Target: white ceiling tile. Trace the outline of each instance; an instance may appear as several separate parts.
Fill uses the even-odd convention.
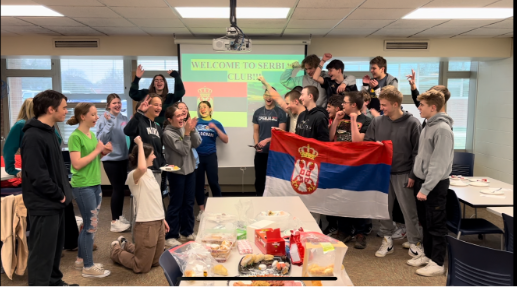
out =
[[[191,35],[191,33],[185,28],[158,28],[155,27],[151,28],[142,28],[142,30],[143,30],[152,36],[157,36],[170,35],[172,36],[173,34],[180,35]]]
[[[404,19],[400,19],[393,23],[388,26],[387,28],[402,28],[406,29],[415,28],[424,28],[424,29],[433,27],[434,26],[441,24],[449,20],[420,20]]]
[[[450,20],[448,21],[443,23],[435,27],[446,28],[466,27],[477,28],[483,26],[489,25],[497,22],[501,20]]]
[[[364,29],[335,29],[330,32],[329,35],[349,36],[362,36],[364,37],[369,35],[378,29],[372,28],[366,28]]]
[[[102,0],[103,3],[108,6],[113,7],[168,7],[168,5],[162,0],[144,0],[146,1],[138,0]]]
[[[416,34],[422,31],[424,29],[394,29],[384,28],[380,30],[375,32],[372,36],[376,36],[381,35],[379,36],[399,37],[408,37],[412,35]]]
[[[96,27],[95,29],[100,31],[110,36],[119,35],[133,35],[137,36],[142,35],[149,35],[138,27]]]
[[[5,26],[3,25],[10,26],[33,26],[33,24],[27,22],[14,17],[10,17],[10,16],[8,17],[1,17],[1,23],[0,21],[1,26]]]
[[[296,8],[293,14],[292,19],[305,20],[328,20],[337,19],[341,20],[351,12],[353,8],[337,8],[333,9],[329,8]]]
[[[513,32],[513,29],[494,29],[480,28],[465,33],[461,35],[465,35],[474,36],[472,35],[479,36],[496,36],[504,34]]]
[[[201,0],[186,2],[183,0],[166,0],[172,7],[229,7],[229,0]],[[253,0],[239,0],[236,7],[293,7],[296,1],[294,0],[280,0],[282,1],[274,0],[263,0],[259,1]]]
[[[452,38],[456,39],[459,38],[466,38],[470,39],[481,38],[493,38],[496,36],[486,35],[467,35],[461,34],[463,35],[459,35],[451,37]]]
[[[65,26],[78,27],[85,26],[82,24],[77,22],[70,18],[66,17],[19,17],[19,19],[21,19],[39,26]]]
[[[104,36],[104,34],[89,27],[78,27],[56,26],[47,26],[44,28],[46,28],[64,35],[67,36]]]
[[[131,27],[136,26],[127,20],[123,18],[90,18],[76,17],[74,19],[89,26],[94,27]]]
[[[513,28],[513,18],[509,18],[511,19],[506,20],[496,23],[488,25],[489,26],[485,26],[482,28],[493,28],[497,29],[504,28]]]
[[[514,7],[513,2],[513,0],[503,0],[496,2],[485,7],[498,8],[512,8]]]
[[[502,35],[496,36],[496,38],[504,38],[513,37],[513,32],[511,33],[504,34]]]
[[[180,19],[158,19],[151,18],[147,19],[128,19],[136,25],[141,27],[162,28],[179,28],[184,27],[184,26]]]
[[[126,18],[164,18],[168,19],[170,18],[175,19],[177,17],[173,11],[169,8],[145,8],[123,7],[112,7],[113,10],[121,15]]]
[[[368,0],[363,4],[362,3],[361,8],[402,8],[406,9],[411,8],[418,8],[429,2],[431,0],[413,0],[409,1],[405,0],[392,0],[388,1],[384,0]]]
[[[308,36],[312,34],[314,36],[321,36],[326,34],[331,29],[291,29],[287,28],[284,32],[284,35],[306,35]]]
[[[59,33],[43,28],[36,26],[2,26],[2,29],[11,32],[18,34],[33,34],[52,35],[60,35]]]
[[[327,29],[327,30],[335,26],[340,20],[334,19],[336,20],[303,20],[291,19],[287,27],[289,29],[303,28],[312,29]]]
[[[74,18],[77,17],[82,17],[87,16],[93,18],[120,18],[120,16],[114,12],[109,8],[105,7],[80,7],[58,6],[48,6],[49,8],[54,10],[66,16]]]
[[[459,27],[455,28],[440,28],[436,27],[419,32],[417,35],[447,35],[452,36],[460,34],[468,31],[472,29],[473,28],[468,28],[462,27],[464,28]]]
[[[226,34],[226,30],[219,28],[191,28],[190,30],[195,34],[199,35],[208,34],[220,36],[222,36]],[[282,31],[282,29],[264,29],[257,28],[253,29],[246,29],[244,32],[248,35],[279,35]]]
[[[354,20],[366,20],[371,19],[382,20],[399,19],[415,10],[413,9],[361,9],[361,8],[354,11],[347,19]]]
[[[30,0],[1,0],[0,3],[2,5],[37,5],[39,4],[34,1]]]
[[[346,19],[340,23],[336,28],[339,29],[353,29],[357,28],[364,29],[376,28],[379,29],[393,22],[395,20],[350,20]]]
[[[33,0],[36,2],[42,5],[46,5],[65,6],[104,6],[103,4],[96,0]]]
[[[190,28],[202,28],[204,27],[209,28],[222,27],[220,28],[230,27],[230,24],[228,19],[182,19],[186,26]],[[239,24],[239,20],[237,20],[238,25]]]
[[[334,0],[300,0],[300,1],[297,6],[299,8],[323,8],[321,7],[330,8],[355,8],[365,0],[342,0],[338,1]]]
[[[459,8],[464,7],[474,8],[479,7],[483,7],[487,5],[496,1],[497,0],[453,0],[455,1],[447,0],[435,0],[423,6],[426,8],[436,8],[457,7]]]
[[[417,38],[422,39],[427,39],[444,38],[450,38],[455,35],[451,34],[415,34],[417,35],[410,36],[409,39]]]
[[[237,19],[237,23],[238,27],[244,30],[246,28],[257,28],[276,29],[283,28],[287,25],[287,20],[285,19]]]

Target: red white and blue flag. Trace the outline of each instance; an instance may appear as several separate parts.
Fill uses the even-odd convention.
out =
[[[385,141],[381,144],[376,142],[322,142],[279,130],[273,130],[268,160],[266,185],[264,196],[299,196],[310,211],[319,214],[358,218],[389,219],[388,204],[388,195],[393,149],[391,141]]]

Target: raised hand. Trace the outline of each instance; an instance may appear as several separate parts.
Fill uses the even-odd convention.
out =
[[[264,84],[268,83],[267,82],[263,76],[262,75],[257,78],[257,79]]]
[[[368,84],[370,83],[370,76],[369,75],[365,75],[363,78],[363,83]]]
[[[105,112],[104,115],[104,116],[108,121],[111,120],[111,116],[109,112]]]
[[[338,121],[344,118],[345,114],[344,111],[339,111],[336,113],[335,120]]]
[[[143,76],[145,70],[143,69],[142,65],[138,65],[136,72],[136,76],[140,78]]]
[[[170,71],[169,69],[167,73],[170,75],[174,70],[171,69]]]
[[[406,76],[408,80],[412,90],[417,88],[416,87],[415,84],[416,84],[415,77],[416,79],[416,74],[414,70],[412,68],[412,74],[410,75],[406,75]]]
[[[327,61],[331,59],[332,58],[332,54],[330,53],[325,53],[323,56],[322,60],[326,62]]]
[[[138,109],[144,113],[149,109],[150,96],[148,94],[146,97],[140,105]]]
[[[294,61],[291,65],[291,66],[293,69],[300,68],[301,68],[301,64],[297,61]]]
[[[373,79],[371,80],[370,81],[370,87],[374,88],[378,86],[378,81],[374,79]]]
[[[139,145],[143,144],[142,140],[140,136],[136,136],[134,140],[135,144]]]

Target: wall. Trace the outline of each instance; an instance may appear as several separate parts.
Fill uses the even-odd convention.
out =
[[[513,185],[513,135],[513,62],[513,56],[507,59],[479,62],[478,79],[478,91],[476,101],[476,115],[474,127],[474,146],[475,160],[474,175],[491,177]]]

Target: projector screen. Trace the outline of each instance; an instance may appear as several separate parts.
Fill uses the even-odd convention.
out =
[[[180,61],[181,77],[184,83],[186,92],[183,100],[189,108],[191,116],[197,116],[197,106],[200,101],[207,100],[212,104],[213,111],[212,118],[221,122],[229,138],[228,145],[217,140],[217,151],[219,167],[253,167],[255,150],[247,145],[254,145],[252,116],[255,110],[264,106],[263,94],[264,86],[257,79],[261,74],[282,96],[289,91],[280,82],[280,77],[290,63],[297,61],[301,62],[305,55],[305,45],[253,45],[251,53],[224,53],[214,52],[211,45],[180,44]],[[297,75],[303,75],[303,70],[296,70]]]

